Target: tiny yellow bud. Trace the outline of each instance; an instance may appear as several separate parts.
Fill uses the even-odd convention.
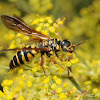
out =
[[[44,30],[41,32],[45,35],[48,35],[48,30]]]
[[[49,77],[46,77],[44,81],[42,82],[45,84],[49,83]]]
[[[87,81],[83,83],[86,85],[90,85],[91,83],[91,81]]]
[[[15,92],[19,92],[21,89],[22,88],[18,86],[14,88],[14,90]]]
[[[21,80],[19,80],[19,85],[22,86],[23,86],[23,81]]]
[[[47,28],[51,25],[49,23],[45,23],[44,26],[45,27]]]
[[[11,86],[13,84],[13,80],[8,80],[8,82],[7,86]]]
[[[37,31],[41,31],[41,27],[39,25],[36,29]]]
[[[0,89],[0,98],[3,97],[3,93]]]
[[[38,76],[36,79],[37,84],[40,80],[40,78]]]
[[[65,89],[68,85],[68,83],[64,83],[63,87],[64,86]]]
[[[56,32],[55,31],[55,27],[54,26],[50,26],[49,31],[52,33]]]
[[[13,95],[11,94],[7,95],[6,94],[6,99],[8,100],[12,100],[13,99]]]
[[[6,86],[4,86],[3,89],[4,92],[6,92],[10,89]]]
[[[19,95],[18,100],[24,100],[26,99],[22,96],[20,96]]]
[[[56,84],[52,84],[51,88],[54,89],[56,88]]]
[[[56,82],[59,86],[62,82],[62,80],[58,78],[57,80],[56,78]]]
[[[9,36],[9,40],[13,40],[15,36],[14,34],[10,34]]]
[[[61,66],[59,69],[59,73],[63,73],[64,71],[64,70]]]
[[[59,26],[57,25],[59,24],[55,23],[52,25],[57,28]]]
[[[32,82],[31,81],[27,81],[26,85],[28,86],[26,87],[30,87],[28,88],[32,87]]]
[[[14,49],[15,48],[15,44],[13,43],[11,43],[9,47],[10,49]]]
[[[15,36],[18,38],[19,38],[23,35],[20,33],[19,33]]]
[[[33,67],[32,70],[32,72],[35,72],[39,69],[37,67]]]
[[[78,89],[74,86],[73,88],[73,92],[76,92],[77,90]]]
[[[57,76],[54,76],[53,79],[56,80],[57,78]]]
[[[93,91],[93,93],[97,93],[98,92],[98,88],[94,88]]]
[[[49,22],[50,24],[54,22],[53,21],[50,17],[48,20],[48,24]]]
[[[46,20],[44,18],[40,18],[39,20],[40,22],[44,22]]]
[[[32,25],[37,24],[39,21],[38,17],[37,19],[35,19],[32,23]]]
[[[66,64],[67,64],[67,67],[71,67],[71,64],[68,60]]]
[[[60,93],[59,96],[59,100],[66,100],[67,97],[65,93]]]
[[[62,91],[62,88],[60,87],[61,88],[57,88],[56,92],[59,93],[63,92]]]
[[[25,36],[24,35],[23,40],[27,42],[29,40],[29,36]]]
[[[23,69],[21,68],[18,69],[18,74],[22,74],[23,73]]]

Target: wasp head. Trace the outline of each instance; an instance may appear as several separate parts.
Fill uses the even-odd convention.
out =
[[[63,51],[72,53],[74,50],[74,46],[73,48],[72,44],[70,40],[63,40],[61,43],[61,47]]]
[[[61,42],[61,47],[63,51],[72,53],[73,51],[75,54],[75,47],[76,47],[88,41],[87,39],[86,41],[76,44],[78,45],[72,45],[71,41],[66,39]]]

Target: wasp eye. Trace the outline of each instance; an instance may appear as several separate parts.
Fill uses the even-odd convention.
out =
[[[62,46],[63,45],[67,47],[69,47],[71,44],[69,40],[63,40],[62,42]]]
[[[69,47],[71,44],[72,43],[68,40],[63,40],[61,44],[61,46],[63,50],[64,51],[68,51],[66,47]]]

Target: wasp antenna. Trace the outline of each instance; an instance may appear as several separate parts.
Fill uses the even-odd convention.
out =
[[[76,52],[73,50],[73,51],[78,59],[79,59],[79,58]],[[79,60],[79,62],[80,62],[80,61]]]
[[[87,40],[85,41],[72,46],[73,47],[75,47],[85,43],[89,41]]]

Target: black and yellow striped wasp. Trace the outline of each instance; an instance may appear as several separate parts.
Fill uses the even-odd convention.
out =
[[[74,48],[75,50],[75,47],[83,43],[80,43],[76,45],[72,45],[71,41],[66,39],[64,40],[53,39],[48,36],[45,35],[40,32],[39,32],[33,28],[27,25],[22,19],[15,15],[12,16],[14,17],[6,15],[2,15],[1,18],[1,19],[3,23],[7,28],[15,31],[20,32],[23,34],[28,35],[26,36],[31,36],[33,41],[36,40],[39,42],[39,46],[37,47],[32,48],[32,46],[27,47],[23,48],[18,48],[12,49],[0,50],[3,51],[9,51],[18,50],[17,54],[11,59],[13,60],[11,60],[9,65],[10,69],[11,70],[27,62],[31,61],[33,57],[36,57],[34,56],[38,53],[41,53],[41,61],[40,66],[41,64],[42,68],[44,67],[42,66],[44,61],[43,60],[43,55],[45,54],[49,57],[53,54],[50,52],[54,52],[55,53],[57,57],[59,57],[57,53],[59,51],[63,50],[63,51],[72,53],[73,51],[75,54]],[[43,68],[44,73],[45,73],[44,69]]]

